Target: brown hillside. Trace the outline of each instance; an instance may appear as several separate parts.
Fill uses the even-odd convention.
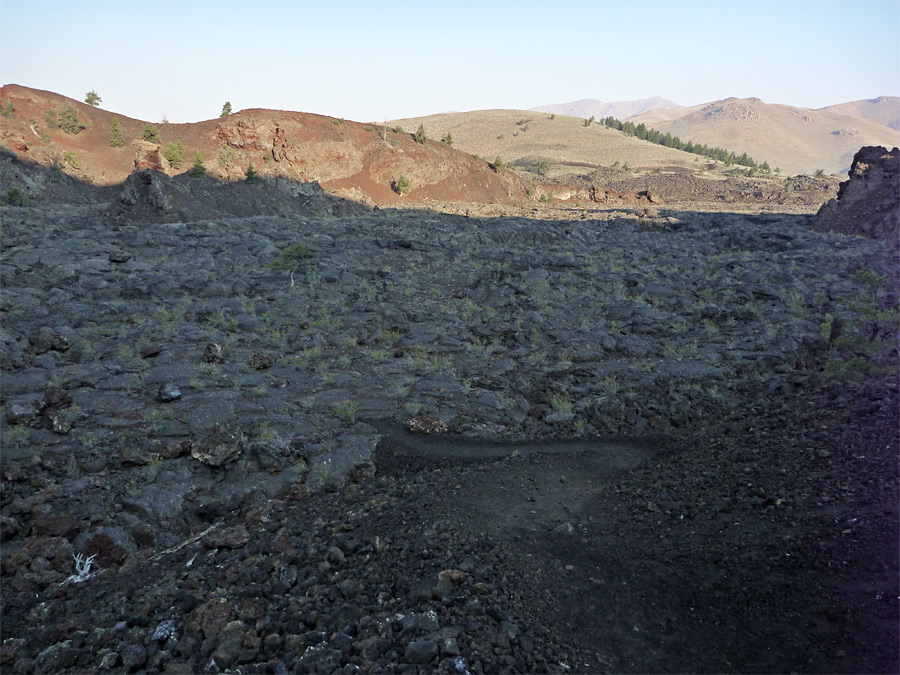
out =
[[[599,165],[627,164],[634,169],[651,170],[660,167],[682,167],[699,170],[705,160],[696,155],[646,142],[596,124],[585,127],[583,119],[567,116],[531,111],[509,110],[481,110],[471,112],[443,114],[391,121],[390,125],[399,125],[406,130],[416,130],[421,123],[430,138],[442,138],[447,132],[452,134],[454,146],[493,161],[498,155],[505,162],[528,166],[540,160],[550,163],[550,176],[570,175],[573,169],[593,168]]]
[[[857,116],[889,127],[896,130],[900,130],[900,97],[883,96],[876,98],[849,102],[818,109],[822,111],[829,111],[852,116]]]
[[[529,183],[510,172],[495,173],[486,162],[433,141],[417,144],[409,134],[308,113],[255,109],[243,110],[225,118],[186,124],[156,124],[161,141],[159,146],[138,140],[147,122],[124,117],[53,93],[11,84],[0,88],[0,103],[12,102],[14,114],[0,118],[0,141],[23,159],[46,165],[57,162],[65,171],[95,185],[119,184],[136,169],[155,168],[171,175],[188,171],[198,148],[210,175],[227,180],[242,179],[250,162],[260,175],[319,182],[327,191],[370,204],[441,201],[495,204],[524,204],[533,201],[526,193]],[[67,103],[73,105],[85,128],[75,135],[48,127],[47,110],[58,111]],[[177,169],[161,158],[166,144],[178,140],[184,148],[184,160]],[[109,146],[110,124],[117,116],[125,139],[125,147],[115,149]],[[391,189],[391,183],[403,176],[410,180],[411,192],[402,197]]]
[[[687,140],[725,148],[740,154],[745,152],[760,162],[764,161],[788,174],[809,174],[819,169],[832,173],[846,172],[860,146],[881,145],[891,147],[900,144],[900,133],[876,122],[827,109],[815,110],[765,103],[758,99],[730,98],[709,104],[698,109],[677,109],[678,117],[667,121],[662,119],[664,113],[657,111],[630,118],[636,124],[641,123]]]

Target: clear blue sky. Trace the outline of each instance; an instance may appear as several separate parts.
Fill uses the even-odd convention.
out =
[[[217,117],[226,99],[237,109],[259,107],[313,112],[360,121],[374,121],[456,110],[524,108],[588,98],[619,102],[661,95],[685,106],[736,96],[811,108],[884,95],[900,96],[900,0],[739,0],[657,1],[515,0],[371,2],[335,0],[298,1],[128,0],[0,0],[0,81],[54,91],[81,100],[91,88],[101,94],[102,108],[147,121],[189,122]]]

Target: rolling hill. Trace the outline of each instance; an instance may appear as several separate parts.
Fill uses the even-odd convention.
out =
[[[705,165],[705,159],[696,155],[649,143],[597,124],[584,125],[585,120],[576,117],[521,110],[483,110],[461,113],[450,113],[391,121],[406,130],[415,130],[422,124],[428,137],[439,139],[451,133],[454,146],[493,161],[498,156],[505,162],[528,168],[541,161],[550,164],[550,176],[593,169],[598,165],[628,164],[631,168],[649,170],[665,167],[700,168]]]
[[[883,105],[859,102],[815,110],[766,103],[756,98],[731,98],[704,105],[666,111],[658,110],[631,117],[629,121],[675,135],[682,139],[725,148],[740,154],[745,152],[759,161],[763,160],[789,174],[811,173],[821,168],[828,173],[839,173],[848,171],[854,155],[861,147],[873,145],[891,147],[900,145],[900,132],[862,116],[866,114],[889,120],[890,99],[886,97]]]

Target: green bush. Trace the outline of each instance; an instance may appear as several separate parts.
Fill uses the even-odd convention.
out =
[[[825,176],[824,171],[823,169],[817,169],[814,174],[814,177],[818,178],[822,178]]]
[[[193,164],[189,172],[191,177],[198,177],[206,174],[207,170],[202,160],[202,156],[200,151],[198,148],[195,152]]]
[[[401,175],[398,179],[394,180],[391,185],[392,190],[401,195],[401,196],[406,194],[410,191],[411,187],[409,179],[405,176]]]
[[[8,205],[24,207],[29,205],[32,200],[21,188],[14,187],[7,190],[4,200]]]
[[[232,114],[232,107],[230,102],[226,101],[219,116],[222,118],[226,117]]]
[[[176,169],[180,168],[184,158],[183,155],[183,147],[180,141],[174,141],[167,144],[164,150],[164,156],[169,163]]]
[[[160,143],[160,139],[158,130],[155,125],[147,123],[145,126],[143,131],[141,135],[141,139],[148,142],[155,143]]]
[[[59,125],[57,114],[54,110],[49,109],[45,111],[45,120],[47,125],[49,129],[57,129]]]
[[[545,160],[541,160],[536,163],[535,168],[536,173],[541,176],[546,176],[549,171],[549,163]]]
[[[441,143],[446,145],[448,146],[452,146],[453,144],[453,140],[452,136],[450,132],[447,132],[443,138],[441,139]]]
[[[14,114],[14,106],[12,100],[8,99],[5,105],[0,112],[0,116],[5,117],[12,117]]]
[[[284,270],[289,271],[290,275],[291,287],[294,287],[294,273],[302,261],[310,256],[311,252],[308,246],[302,243],[284,248],[278,257],[266,266],[272,270]]]
[[[114,148],[120,148],[124,146],[124,139],[118,119],[114,117],[111,122],[110,133],[110,146]]]
[[[414,140],[418,143],[423,145],[427,143],[427,136],[424,127],[421,123],[419,127],[413,136]]]
[[[86,127],[80,120],[74,107],[70,104],[66,104],[61,108],[60,115],[59,128],[66,133],[71,134],[76,134]]]
[[[498,155],[490,166],[495,172],[499,173],[507,166]]]
[[[85,97],[84,102],[96,108],[102,101],[101,97],[93,90],[91,90],[86,93]]]

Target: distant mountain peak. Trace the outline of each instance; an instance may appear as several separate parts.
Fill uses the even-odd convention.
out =
[[[541,105],[530,110],[586,118],[593,117],[600,119],[611,116],[621,120],[656,109],[672,109],[681,108],[682,106],[658,95],[653,97],[632,101],[606,102],[595,99],[583,99],[567,103]]]

